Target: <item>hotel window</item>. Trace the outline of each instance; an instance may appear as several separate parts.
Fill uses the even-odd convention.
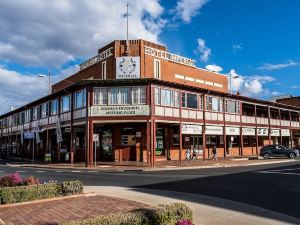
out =
[[[146,88],[145,86],[141,86],[139,87],[132,87],[132,103],[133,105],[140,104],[145,104],[146,102]]]
[[[222,103],[222,99],[216,97],[206,96],[206,110],[211,111],[220,112],[224,111],[222,109],[223,104]]]
[[[70,96],[68,95],[64,96],[61,98],[61,110],[60,110],[62,113],[70,111]]]
[[[174,91],[174,105],[175,107],[179,107],[180,103],[180,96],[178,91]]]
[[[58,112],[58,100],[56,99],[54,100],[52,100],[51,103],[51,115],[56,115]]]
[[[118,98],[119,92],[119,88],[115,87],[113,88],[109,88],[108,97],[109,95],[109,105],[118,105]]]
[[[86,105],[86,92],[85,90],[87,89],[84,89],[75,93],[75,109],[79,109],[85,107]]]
[[[106,73],[107,69],[106,65],[106,61],[103,61],[102,64],[102,79],[106,79]]]
[[[108,101],[108,92],[107,94],[108,89],[106,88],[94,88],[94,105],[107,105]]]
[[[158,79],[161,79],[161,71],[160,60],[154,59],[154,77]]]
[[[166,106],[174,106],[174,95],[173,90],[165,89],[161,89],[161,105]]]
[[[24,121],[26,123],[30,122],[30,110],[26,110],[25,112],[25,116]]]
[[[131,100],[131,91],[130,87],[120,87],[119,92],[119,103],[122,105],[127,105],[131,103],[130,98]]]
[[[39,107],[34,107],[32,110],[32,114],[33,116],[32,115],[33,120],[35,120],[39,119]]]
[[[46,118],[48,115],[48,103],[45,103],[41,105],[41,118]]]
[[[198,96],[196,94],[188,93],[182,93],[182,107],[184,107],[194,109],[198,109]]]
[[[226,112],[228,113],[239,114],[240,112],[240,102],[231,100],[226,100]]]
[[[160,102],[161,98],[160,88],[156,87],[155,88],[155,103],[156,105],[160,105],[161,104],[161,100]]]

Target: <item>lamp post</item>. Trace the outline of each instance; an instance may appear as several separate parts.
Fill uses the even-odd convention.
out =
[[[229,75],[230,83],[230,93],[231,95],[233,91],[232,90],[232,79],[237,79],[241,77],[236,73],[234,69],[231,69],[228,75]]]
[[[48,73],[48,91],[50,95],[52,91],[51,90],[51,74],[49,71]],[[37,76],[41,78],[47,77],[46,75],[41,75],[43,74],[39,75]]]

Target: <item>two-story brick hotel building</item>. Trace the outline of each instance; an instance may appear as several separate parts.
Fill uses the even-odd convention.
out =
[[[266,144],[275,143],[291,146],[299,144],[300,132],[299,114],[300,108],[283,104],[269,102],[228,93],[228,76],[198,68],[193,60],[168,52],[165,46],[142,40],[120,41],[113,42],[98,50],[98,54],[80,65],[79,72],[53,85],[51,94],[0,116],[1,127],[0,140],[2,153],[24,157],[54,161],[83,162],[91,166],[96,158],[96,162],[128,163],[142,165],[155,166],[158,162],[171,160],[178,163],[185,159],[187,149],[196,150],[198,159],[210,159],[213,145],[217,145],[218,157],[254,157],[258,155],[260,147]]]

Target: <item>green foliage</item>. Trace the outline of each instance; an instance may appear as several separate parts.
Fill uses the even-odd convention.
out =
[[[58,188],[56,184],[38,184],[40,185],[21,186],[0,188],[0,194],[1,204],[5,204],[22,202],[35,200],[39,199],[43,199],[56,197],[59,196]]]
[[[83,194],[83,186],[82,182],[78,181],[68,181],[61,183],[55,183],[53,182],[44,184],[30,185],[26,186],[4,187],[0,188],[0,198],[1,204],[5,204],[23,202],[41,199],[53,198],[54,197],[65,196],[79,194]],[[35,183],[37,181],[33,179],[29,182]]]
[[[64,225],[172,225],[176,224],[179,220],[188,220],[192,221],[192,213],[191,209],[186,206],[185,204],[181,203],[174,203],[169,205],[162,205],[156,208],[152,208],[135,210],[130,212],[113,214],[107,215],[103,215],[92,219],[88,219],[80,221],[73,221],[61,224]]]
[[[83,183],[81,181],[75,180],[77,181],[68,181],[62,182],[61,187],[62,195],[66,196],[71,195],[78,194],[82,194],[83,192]]]

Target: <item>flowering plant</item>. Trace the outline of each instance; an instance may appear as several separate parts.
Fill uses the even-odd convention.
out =
[[[182,221],[178,221],[176,225],[196,225],[192,223],[188,220],[180,220]]]

